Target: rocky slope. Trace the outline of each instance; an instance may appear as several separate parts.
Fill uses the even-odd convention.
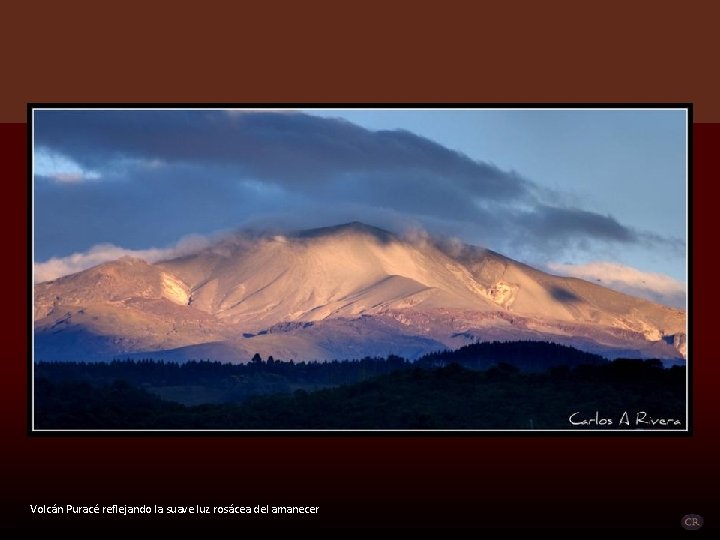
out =
[[[413,357],[432,350],[462,345],[472,340],[546,339],[610,356],[636,356],[682,359],[685,343],[685,312],[629,296],[582,280],[550,275],[491,251],[450,242],[424,239],[409,240],[367,225],[356,223],[283,235],[235,234],[191,255],[154,264],[135,259],[125,258],[35,286],[35,360],[99,360],[129,356],[150,356],[178,360],[201,357],[243,363],[255,353],[299,360],[345,358],[393,353]]]

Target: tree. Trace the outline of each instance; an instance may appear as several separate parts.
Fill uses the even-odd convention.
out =
[[[263,363],[262,359],[259,353],[255,353],[251,360],[251,363],[254,365],[258,365]]]

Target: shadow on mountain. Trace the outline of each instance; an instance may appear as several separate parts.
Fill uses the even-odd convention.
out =
[[[549,286],[549,292],[552,298],[558,301],[567,303],[571,303],[580,302],[582,299],[574,293],[563,287],[557,286]]]
[[[50,329],[36,330],[34,337],[34,355],[35,361],[72,361],[78,358],[79,351],[82,351],[82,358],[87,361],[106,361],[115,355],[122,338],[97,334],[78,326],[62,327],[57,327]]]

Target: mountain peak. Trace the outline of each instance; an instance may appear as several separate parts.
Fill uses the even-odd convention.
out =
[[[343,235],[352,234],[369,235],[382,242],[390,242],[397,239],[396,235],[386,230],[357,221],[353,221],[347,223],[331,226],[298,231],[294,236],[298,238],[314,238],[328,236]]]

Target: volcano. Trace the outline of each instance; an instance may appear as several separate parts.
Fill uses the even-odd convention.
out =
[[[432,351],[458,347],[476,341],[543,340],[569,345],[610,358],[635,357],[682,361],[685,353],[686,312],[627,295],[580,279],[552,275],[494,252],[448,239],[416,235],[411,238],[357,222],[284,234],[234,233],[192,254],[151,264],[136,258],[123,258],[54,280],[34,285],[34,360],[106,361],[115,358],[147,358],[182,361],[196,358],[245,363],[256,353],[286,360],[329,360],[395,354],[411,359]]]

